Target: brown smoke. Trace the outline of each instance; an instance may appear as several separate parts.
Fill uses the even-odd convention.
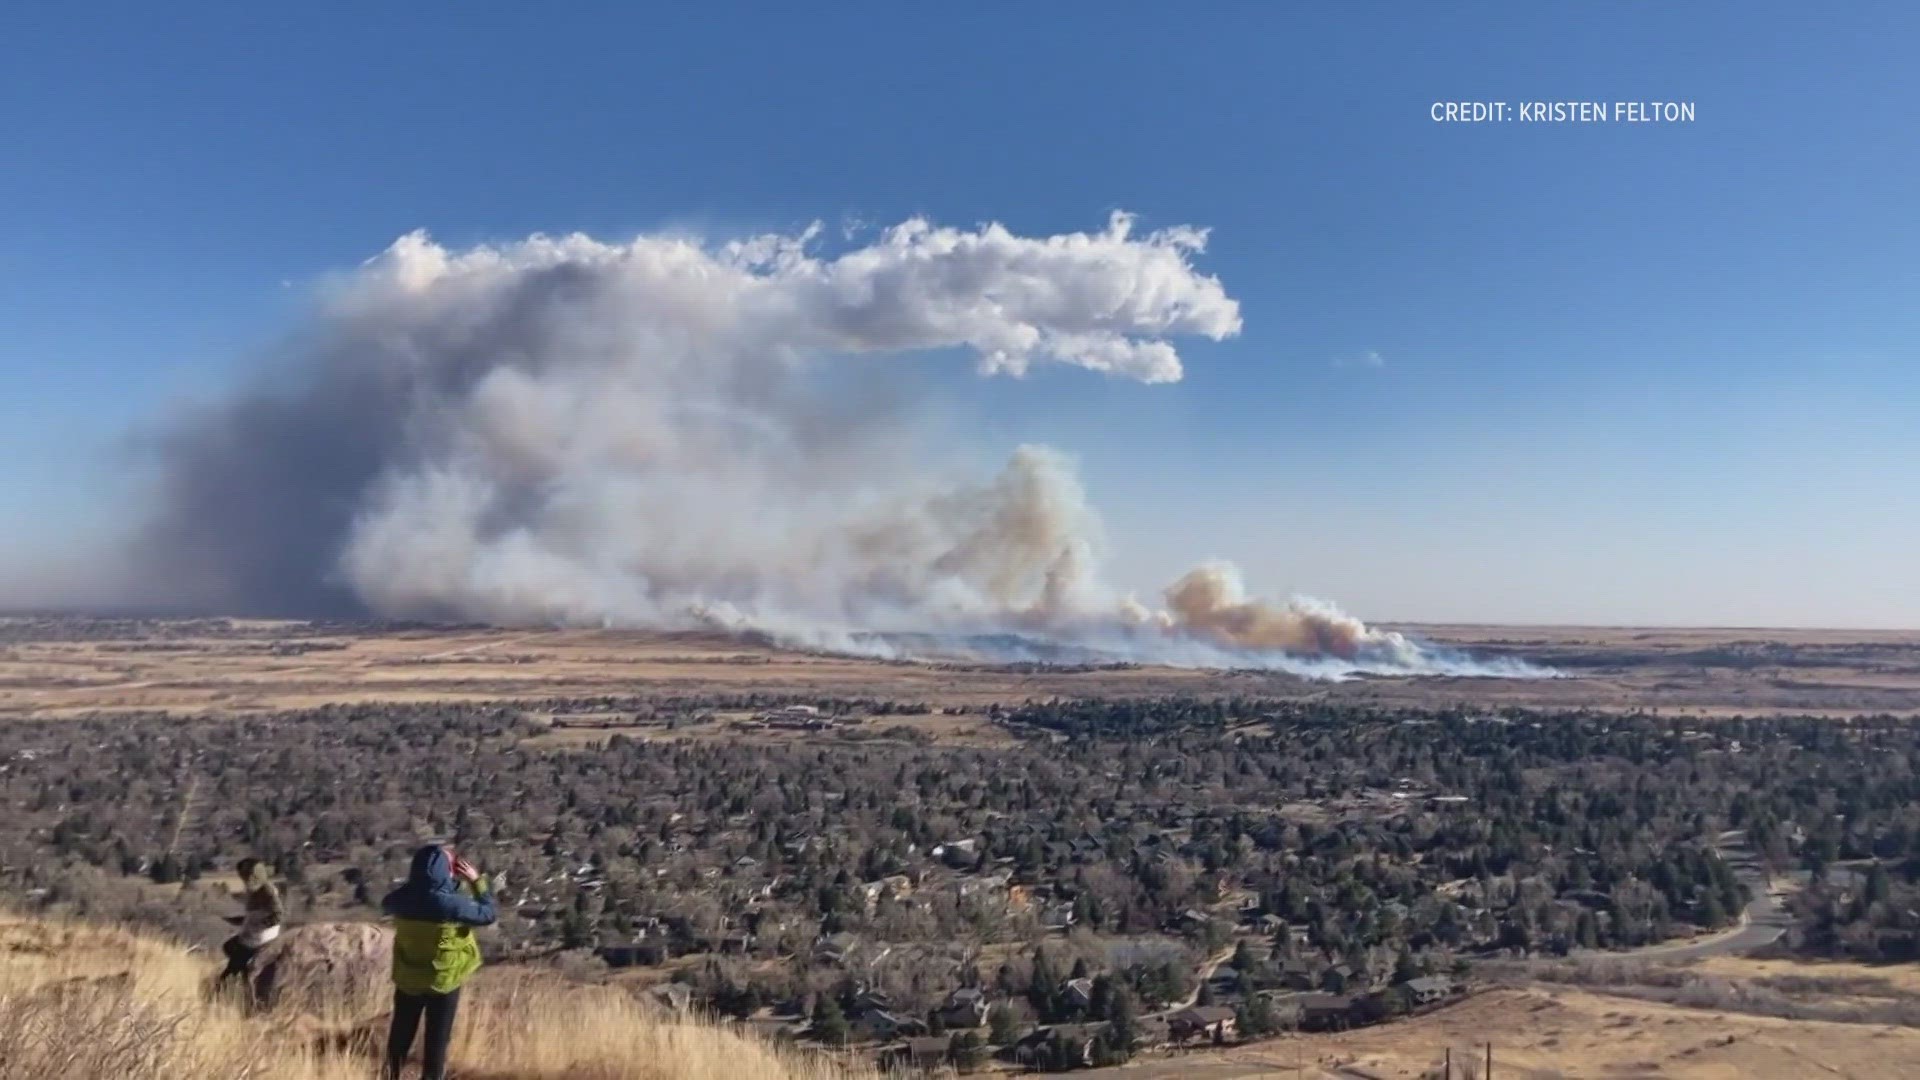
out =
[[[1325,604],[1299,599],[1278,607],[1247,598],[1237,570],[1227,564],[1209,563],[1187,572],[1164,591],[1167,629],[1209,640],[1224,647],[1251,651],[1276,650],[1303,656],[1330,656],[1354,661],[1366,644],[1388,644],[1398,636],[1370,630],[1359,620]]]

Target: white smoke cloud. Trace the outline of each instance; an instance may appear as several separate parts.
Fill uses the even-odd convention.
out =
[[[1193,268],[1207,235],[1190,227],[1138,233],[1130,216],[1116,213],[1101,232],[1023,238],[996,224],[965,231],[913,219],[835,257],[816,255],[819,228],[716,245],[654,234],[615,244],[577,235],[451,250],[416,232],[329,287],[288,368],[222,405],[188,417],[165,439],[159,509],[137,550],[148,574],[205,608],[311,614],[320,609],[520,624],[721,625],[829,647],[898,652],[907,634],[1021,635],[1020,640],[1079,643],[1107,655],[1197,663],[1307,663],[1313,672],[1453,670],[1461,663],[1307,601],[1272,608],[1247,599],[1231,567],[1203,566],[1172,586],[1158,611],[1115,597],[1101,581],[1102,529],[1065,456],[1024,446],[987,482],[945,479],[921,454],[906,411],[863,396],[861,360],[956,349],[973,353],[982,373],[1016,375],[1050,362],[1150,383],[1179,380],[1183,366],[1170,337],[1224,338],[1240,332],[1240,311],[1218,280]]]

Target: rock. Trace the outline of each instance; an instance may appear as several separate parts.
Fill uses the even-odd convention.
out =
[[[319,923],[288,928],[254,958],[250,974],[254,1006],[261,1010],[347,1018],[359,1018],[389,1007],[391,993],[390,970],[393,935],[391,929],[371,923]]]

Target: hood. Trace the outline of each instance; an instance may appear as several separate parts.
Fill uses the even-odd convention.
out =
[[[428,845],[420,848],[414,853],[409,872],[408,885],[438,891],[451,890],[453,886],[451,863],[445,848],[439,845]]]

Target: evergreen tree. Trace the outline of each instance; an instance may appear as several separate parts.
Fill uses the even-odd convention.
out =
[[[975,1032],[968,1031],[955,1034],[950,1044],[949,1053],[952,1064],[960,1071],[968,1072],[978,1069],[986,1063],[987,1057],[986,1048],[979,1034]]]
[[[819,1041],[831,1046],[845,1046],[849,1040],[852,1032],[839,1003],[830,995],[822,994],[816,1002],[812,1017],[812,1034]]]
[[[1107,1018],[1114,994],[1114,981],[1109,975],[1103,974],[1094,978],[1088,1011],[1090,1016],[1097,1019]]]
[[[989,1039],[994,1045],[1004,1045],[1017,1041],[1020,1035],[1020,1026],[1018,1016],[1010,1004],[1003,1002],[993,1005],[989,1010],[988,1015]]]
[[[1421,970],[1411,951],[1403,947],[1397,955],[1393,978],[1393,982],[1402,984],[1420,976]]]
[[[1107,1016],[1109,1023],[1110,1041],[1113,1052],[1118,1056],[1118,1064],[1130,1059],[1134,1043],[1138,1035],[1137,1008],[1132,994],[1124,987],[1119,987],[1115,991],[1109,1004]]]
[[[1718,898],[1715,894],[1708,892],[1704,897],[1698,908],[1698,924],[1704,927],[1713,928],[1723,925],[1727,920],[1727,915]]]

